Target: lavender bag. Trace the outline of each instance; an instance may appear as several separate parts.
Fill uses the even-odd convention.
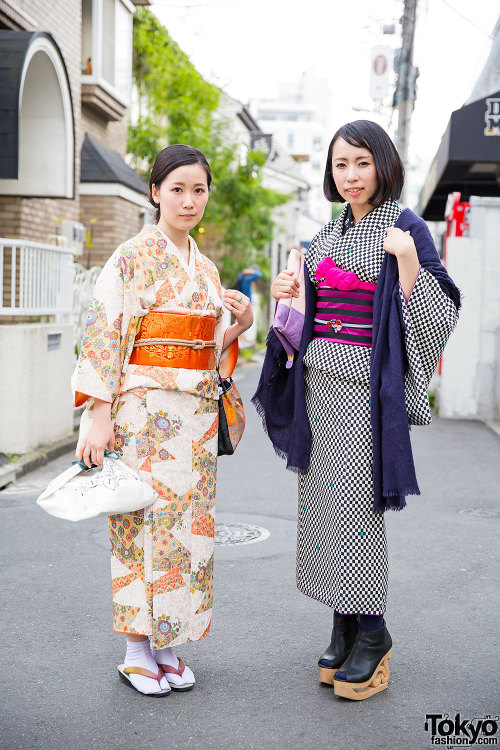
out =
[[[273,328],[278,338],[286,351],[287,357],[286,369],[292,368],[295,354],[299,351],[304,323],[305,309],[304,259],[303,253],[293,248],[290,252],[287,267],[287,271],[293,271],[294,277],[299,281],[299,296],[279,300],[276,307],[273,323]]]

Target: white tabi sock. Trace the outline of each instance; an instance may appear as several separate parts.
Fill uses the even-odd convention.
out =
[[[179,668],[179,661],[172,648],[165,648],[158,650],[152,650],[152,654],[157,664],[169,665],[177,669]],[[169,682],[175,686],[181,686],[187,684],[195,684],[195,678],[191,669],[186,664],[182,677],[172,673],[168,673],[166,676]]]
[[[133,641],[127,640],[127,649],[124,663],[126,667],[141,667],[155,674],[158,672],[158,666],[152,655],[149,640],[139,641]],[[128,675],[134,687],[138,690],[143,693],[149,694],[157,692],[161,689],[165,690],[169,688],[168,682],[164,676],[161,680],[159,684],[157,680],[141,675],[132,673]]]

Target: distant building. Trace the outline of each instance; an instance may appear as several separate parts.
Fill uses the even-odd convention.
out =
[[[300,171],[303,177],[311,186],[308,198],[308,212],[312,218],[323,225],[330,219],[331,209],[323,194],[323,181],[327,148],[332,135],[331,128],[331,107],[332,99],[327,81],[319,79],[309,72],[305,72],[299,81],[280,84],[278,96],[272,99],[252,99],[249,104],[250,110],[264,132],[272,133],[289,155],[300,164]]]

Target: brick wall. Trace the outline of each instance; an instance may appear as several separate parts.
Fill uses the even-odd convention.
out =
[[[121,243],[137,234],[142,226],[142,219],[140,207],[122,198],[114,196],[96,196],[82,195],[80,199],[81,203],[81,220],[88,228],[91,219],[98,219],[92,226],[92,248],[85,247],[80,261],[85,267],[89,268],[95,265],[103,266],[112,253]]]
[[[0,195],[0,237],[27,239],[37,242],[48,242],[48,236],[61,233],[57,221],[63,218],[79,222],[79,202],[67,199],[27,198]]]
[[[20,238],[21,212],[21,199],[16,197],[8,196],[0,196],[0,236],[10,238]]]
[[[86,132],[95,140],[103,145],[115,150],[123,156],[126,154],[127,138],[127,130],[128,126],[126,116],[120,120],[108,123],[95,112],[84,106],[82,109],[82,139]]]

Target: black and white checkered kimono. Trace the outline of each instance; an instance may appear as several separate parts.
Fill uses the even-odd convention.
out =
[[[370,417],[370,348],[313,338],[308,346],[304,359],[307,412],[312,434],[311,458],[307,473],[299,476],[298,540],[297,549],[297,585],[302,592],[344,613],[379,614],[385,612],[388,586],[388,560],[384,516],[373,513],[372,452]],[[428,424],[431,419],[427,387],[444,345],[456,321],[456,308],[432,274],[421,268],[408,302],[400,289],[406,333],[406,347],[409,366],[405,381],[406,405],[411,424]],[[387,227],[394,225],[402,211],[395,202],[388,202],[370,212],[355,226],[342,235],[347,206],[337,221],[328,223],[313,240],[306,257],[307,271],[314,284],[317,264],[328,255],[343,270],[355,272],[361,281],[377,282],[384,255],[383,245]]]

